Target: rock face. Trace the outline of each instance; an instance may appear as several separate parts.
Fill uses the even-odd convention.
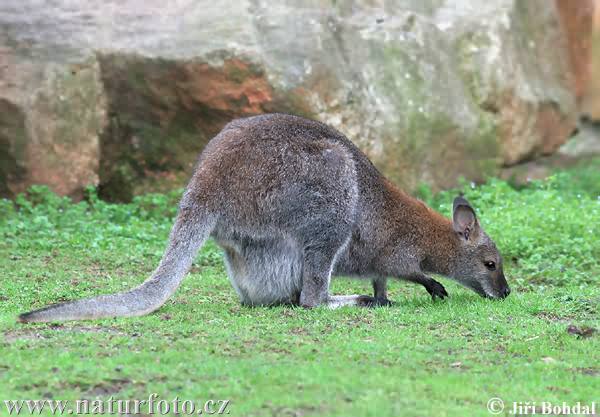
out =
[[[566,34],[569,52],[569,57],[571,66],[574,76],[574,89],[577,101],[581,102],[590,81],[592,65],[592,35],[595,17],[594,16],[594,9],[599,0],[579,0],[575,2],[568,0],[557,0],[556,3],[562,25]]]
[[[582,112],[587,116],[594,121],[600,121],[600,0],[592,0],[595,7],[593,17],[593,31],[591,43],[591,54],[590,73],[588,81],[585,85],[582,100]]]
[[[568,46],[572,30],[588,33],[567,19],[578,9],[543,0],[459,0],[411,0],[387,4],[358,0],[344,2],[229,0],[218,2],[183,0],[168,2],[132,0],[121,2],[56,0],[49,6],[37,0],[6,0],[0,3],[0,194],[11,196],[33,183],[46,183],[62,194],[78,195],[86,184],[98,184],[104,198],[127,201],[134,193],[184,184],[200,149],[232,118],[277,110],[319,119],[339,129],[355,142],[387,176],[408,190],[425,181],[437,188],[453,186],[460,175],[476,181],[497,173],[501,167],[551,153],[567,139],[576,124],[577,65],[573,65]]]

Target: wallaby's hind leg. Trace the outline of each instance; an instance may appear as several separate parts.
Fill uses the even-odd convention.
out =
[[[335,252],[330,250],[326,251],[322,249],[307,249],[304,258],[304,264],[302,278],[302,287],[300,299],[300,304],[304,307],[315,307],[328,302],[329,294],[329,286],[331,275],[332,266],[335,259]]]
[[[329,299],[329,286],[334,264],[339,253],[343,251],[348,243],[349,239],[349,231],[344,233],[343,229],[336,224],[325,224],[311,225],[306,228],[310,233],[306,233],[304,241],[302,283],[302,289],[300,297],[300,304],[304,307],[312,308],[323,304],[327,304]],[[316,229],[321,233],[314,233]]]
[[[330,239],[325,239],[320,235],[320,245],[307,245],[304,252],[304,257],[302,279],[302,291],[300,297],[300,304],[304,307],[313,307],[324,304],[331,308],[335,308],[343,306],[358,306],[369,307],[378,305],[377,300],[373,297],[362,295],[355,295],[335,296],[329,295],[329,287],[331,275],[335,261],[340,252],[344,250],[348,242],[348,238],[341,239],[335,235]],[[335,230],[335,228],[330,228],[327,230]]]

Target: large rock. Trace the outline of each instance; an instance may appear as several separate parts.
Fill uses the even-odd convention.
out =
[[[100,146],[99,135],[106,130],[106,103],[103,86],[100,81],[98,64],[93,56],[73,67],[64,63],[40,62],[28,57],[28,43],[19,43],[12,41],[0,49],[0,160],[0,195],[11,196],[26,189],[30,184],[48,184],[58,193],[79,198],[85,185],[99,183],[98,168],[100,157]]]
[[[583,92],[582,105],[582,112],[594,121],[600,121],[600,0],[593,0],[595,7],[593,17],[593,30],[591,50],[590,76]]]
[[[562,27],[565,32],[568,45],[569,57],[569,61],[572,69],[574,86],[573,86],[577,101],[581,102],[590,81],[591,71],[592,33],[594,18],[595,2],[598,0],[555,0],[559,14]]]
[[[476,181],[497,173],[500,168],[552,152],[565,141],[575,126],[576,110],[573,82],[576,76],[569,59],[568,30],[562,30],[557,4],[543,0],[505,0],[475,1],[412,0],[377,8],[370,0],[331,3],[323,1],[195,1],[159,2],[132,0],[119,3],[92,0],[85,2],[58,0],[43,8],[37,0],[6,0],[0,3],[0,71],[4,85],[0,85],[0,193],[11,194],[34,182],[50,183],[60,193],[76,194],[88,183],[99,183],[103,197],[124,200],[137,192],[183,184],[201,147],[230,119],[263,112],[282,111],[317,118],[336,127],[357,143],[390,178],[409,189],[424,181],[438,188],[454,185],[460,175]]]

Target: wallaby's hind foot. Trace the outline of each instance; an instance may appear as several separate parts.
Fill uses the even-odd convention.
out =
[[[371,297],[375,299],[371,301],[371,303],[366,307],[390,307],[395,305],[396,303],[386,298],[373,297]]]
[[[345,306],[354,306],[371,308],[383,306],[392,306],[394,303],[389,300],[369,296],[365,295],[339,295],[335,296],[329,296],[327,303],[327,308],[334,309]]]

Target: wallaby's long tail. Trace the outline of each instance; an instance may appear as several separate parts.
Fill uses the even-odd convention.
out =
[[[158,267],[150,278],[136,288],[125,292],[95,297],[57,304],[22,314],[17,318],[21,322],[40,322],[91,319],[114,317],[139,316],[147,314],[159,308],[173,294],[188,271],[198,250],[209,236],[214,225],[214,220],[209,216],[202,216],[192,209],[181,209],[171,231],[168,246]]]

